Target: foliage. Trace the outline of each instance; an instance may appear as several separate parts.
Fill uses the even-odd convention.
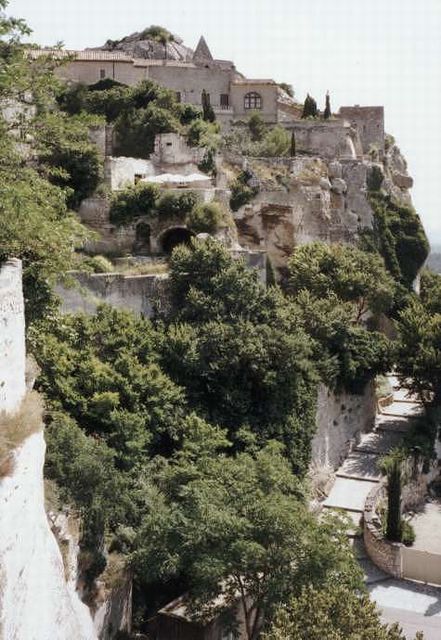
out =
[[[159,188],[153,184],[138,182],[138,184],[126,188],[116,193],[112,196],[109,215],[110,220],[113,224],[120,225],[129,224],[137,218],[141,216],[151,216],[155,210],[156,204],[159,197]]]
[[[279,87],[284,91],[292,98],[294,98],[294,90],[291,84],[290,84],[283,82],[281,83],[279,83]]]
[[[199,170],[211,176],[215,176],[217,172],[216,166],[215,157],[216,150],[212,148],[207,148],[204,153],[204,155],[202,159],[198,165]]]
[[[53,301],[53,293],[51,287],[57,278],[64,274],[71,264],[72,248],[76,245],[80,245],[85,238],[84,230],[74,217],[68,213],[63,192],[57,187],[50,184],[33,169],[21,166],[18,160],[10,159],[6,163],[4,157],[0,170],[0,262],[9,257],[17,257],[23,261],[23,280],[27,319],[27,324],[48,313]]]
[[[264,157],[280,157],[287,156],[291,146],[291,134],[283,127],[279,125],[276,125],[269,130],[258,145],[255,154]]]
[[[403,461],[401,455],[388,455],[388,463],[385,469],[387,476],[387,500],[388,502],[387,515],[386,538],[391,541],[401,542],[402,538],[401,498],[402,482],[402,465]]]
[[[210,98],[205,89],[202,92],[202,104],[203,120],[212,123],[216,120],[215,114],[212,106],[210,102]]]
[[[245,170],[239,174],[234,182],[230,186],[231,191],[230,206],[233,211],[237,211],[241,207],[250,202],[257,194],[259,190],[257,186],[248,186],[253,174]]]
[[[374,212],[374,227],[372,233],[365,232],[363,238],[363,245],[366,250],[379,252],[383,258],[387,268],[393,277],[406,288],[410,289],[417,274],[427,257],[429,250],[429,245],[418,215],[411,207],[397,204],[391,197],[380,191],[376,192],[370,191],[369,200]]]
[[[114,271],[114,267],[109,259],[102,255],[96,255],[94,256],[82,256],[80,264],[80,268],[83,269],[85,268],[90,270],[94,273],[109,273]]]
[[[218,147],[219,141],[219,130],[220,132],[219,124],[214,122],[209,122],[198,118],[193,120],[187,130],[186,137],[187,135],[187,141],[190,146],[194,146],[207,147],[214,150]]]
[[[423,402],[438,405],[441,400],[441,314],[437,312],[431,313],[423,301],[413,296],[406,308],[400,312],[396,324],[398,339],[396,358],[400,373],[400,379],[406,388],[419,395]]]
[[[200,120],[202,117],[202,112],[200,108],[194,105],[186,103],[179,103],[177,106],[178,116],[179,114],[179,119],[182,125],[187,125],[191,124],[195,120]]]
[[[180,124],[176,116],[167,109],[152,103],[145,108],[131,109],[121,113],[118,117],[115,124],[116,141],[117,151],[118,155],[143,158],[148,158],[154,150],[154,146],[155,136],[161,133],[179,132],[180,128]]]
[[[141,34],[141,39],[150,39],[154,40],[163,44],[174,41],[174,37],[172,33],[162,26],[153,25],[148,28],[144,29]]]
[[[195,191],[188,191],[177,195],[170,193],[164,193],[159,199],[157,205],[157,211],[160,216],[175,216],[182,219],[193,210],[199,201],[199,197]]]
[[[77,208],[83,199],[92,194],[98,185],[102,174],[102,160],[99,156],[97,148],[89,139],[89,127],[100,121],[95,118],[80,116],[69,117],[65,114],[58,112],[52,112],[39,117],[36,123],[36,140],[40,161],[47,169],[50,181],[66,190],[68,207]]]
[[[205,233],[214,234],[220,227],[224,219],[224,212],[220,204],[216,202],[207,203],[201,204],[193,208],[191,212],[188,214],[186,222],[189,229],[190,229],[195,233]]]
[[[135,565],[144,578],[170,580],[184,573],[189,585],[189,612],[198,619],[211,619],[213,615],[226,612],[239,601],[244,608],[246,623],[246,637],[252,640],[257,638],[265,621],[271,618],[276,607],[301,589],[306,582],[314,584],[331,583],[338,578],[339,583],[352,587],[361,585],[359,572],[348,549],[344,530],[337,520],[318,522],[303,500],[303,489],[291,472],[279,446],[272,442],[254,455],[245,452],[231,458],[224,454],[229,444],[222,431],[194,418],[191,427],[184,437],[181,451],[169,460],[154,465],[149,474],[153,485],[150,492],[150,508],[143,520],[139,535],[139,547],[134,557]]]
[[[307,118],[311,117],[313,118],[317,117],[318,113],[317,104],[315,100],[308,93],[304,103],[303,111],[302,114],[302,118]]]
[[[263,635],[263,640],[321,640],[325,639],[334,640],[406,640],[404,635],[397,624],[391,625],[382,624],[379,611],[376,605],[365,592],[357,592],[337,583],[327,586],[318,588],[311,585],[304,587],[298,597],[292,599],[278,610],[276,618],[269,631]],[[422,635],[418,633],[414,640],[422,640]]]
[[[260,113],[256,112],[251,115],[248,121],[248,126],[251,136],[252,142],[260,141],[263,139],[266,129],[267,128],[263,119]]]
[[[292,130],[291,135],[290,152],[290,156],[293,157],[297,156],[296,155],[296,143],[295,132],[293,131]]]
[[[411,546],[415,542],[416,536],[413,526],[407,520],[403,520],[401,530],[402,528],[401,541],[405,546]]]
[[[34,352],[43,371],[38,384],[45,393],[51,410],[62,410],[68,413],[87,434],[95,434],[113,449],[117,468],[129,470],[142,464],[146,456],[167,452],[176,446],[185,403],[182,392],[159,367],[156,351],[156,337],[151,325],[130,313],[101,307],[95,317],[69,316],[34,331],[31,338]]]
[[[394,290],[394,281],[386,271],[382,259],[378,256],[367,253],[355,247],[336,244],[331,245],[321,242],[316,242],[296,248],[288,262],[288,274],[286,286],[288,293],[296,294],[305,289],[313,296],[319,299],[328,297],[333,294],[343,302],[351,302],[354,306],[354,319],[358,322],[364,318],[369,311],[374,313],[387,312],[392,305]]]
[[[294,467],[303,472],[314,428],[315,368],[310,359],[312,345],[307,335],[296,326],[296,319],[284,314],[284,299],[275,291],[266,289],[259,281],[256,273],[248,270],[240,260],[234,260],[224,248],[214,241],[196,242],[190,247],[177,247],[171,258],[172,317],[175,322],[169,327],[163,347],[163,361],[166,369],[178,384],[185,386],[190,403],[209,420],[228,427],[232,438],[237,444],[245,425],[262,443],[273,436],[285,444]]]

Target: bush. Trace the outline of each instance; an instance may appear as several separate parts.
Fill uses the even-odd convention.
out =
[[[155,135],[162,133],[178,132],[180,129],[180,124],[175,115],[167,109],[156,105],[156,103],[151,103],[145,108],[132,108],[122,113],[116,121],[115,126],[117,152],[120,155],[132,157],[148,158],[154,150]]]
[[[277,125],[270,130],[264,137],[260,144],[258,145],[256,154],[265,157],[283,157],[288,155],[291,147],[291,134],[286,129],[281,126]]]
[[[248,186],[248,182],[252,175],[247,171],[242,171],[234,182],[230,186],[231,191],[230,206],[233,211],[237,211],[241,207],[250,202],[258,193],[258,188]]]
[[[413,526],[408,521],[404,520],[402,522],[402,531],[401,542],[407,546],[411,546],[415,542],[416,536]]]
[[[256,142],[257,141],[261,141],[263,138],[266,130],[266,126],[264,121],[260,113],[255,113],[251,115],[248,121],[248,127],[250,131],[251,135],[252,141]]]
[[[149,216],[155,211],[155,207],[159,196],[159,188],[155,185],[141,182],[134,186],[131,186],[117,193],[112,197],[109,215],[111,223],[118,225],[124,225],[129,224],[135,219],[141,216]]]
[[[106,256],[98,255],[85,258],[82,262],[82,265],[89,269],[94,273],[109,273],[114,271],[114,267],[110,260],[105,257]]]
[[[192,210],[187,217],[187,227],[196,233],[208,233],[213,234],[221,225],[224,218],[224,214],[220,205],[215,202],[198,205]]]
[[[175,216],[180,218],[184,218],[186,214],[190,213],[197,203],[198,201],[198,196],[194,191],[190,191],[177,195],[170,193],[166,193],[160,197],[157,207],[158,214],[161,216]]]

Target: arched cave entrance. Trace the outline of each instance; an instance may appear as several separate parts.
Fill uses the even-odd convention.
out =
[[[161,238],[161,247],[164,254],[170,255],[175,247],[181,244],[190,244],[191,239],[194,235],[191,231],[184,227],[174,227],[169,229],[164,232]]]
[[[136,225],[135,234],[135,240],[133,248],[133,253],[140,255],[146,255],[150,254],[151,250],[151,229],[149,225],[145,222],[140,222]]]

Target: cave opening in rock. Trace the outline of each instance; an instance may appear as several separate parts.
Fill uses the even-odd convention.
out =
[[[175,227],[167,230],[162,236],[161,243],[162,250],[165,254],[170,255],[175,247],[181,244],[190,244],[191,239],[194,234],[185,227]]]

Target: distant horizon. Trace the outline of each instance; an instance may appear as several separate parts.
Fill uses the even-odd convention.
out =
[[[222,4],[209,8],[205,0],[186,0],[185,7],[180,0],[164,0],[160,3],[131,0],[121,3],[116,0],[78,0],[72,5],[53,0],[11,0],[6,13],[25,19],[34,32],[28,40],[47,47],[61,40],[69,50],[101,46],[109,39],[118,39],[154,24],[163,26],[181,38],[188,47],[195,48],[200,36],[204,35],[215,58],[233,60],[239,70],[249,77],[266,77],[293,85],[297,100],[303,102],[307,92],[315,97],[321,109],[328,88],[334,113],[343,105],[385,106],[386,131],[394,136],[409,165],[409,172],[416,181],[411,196],[432,244],[441,243],[441,217],[439,213],[438,183],[441,175],[441,129],[439,122],[441,87],[441,0],[427,0],[417,5],[411,0],[373,0],[367,5],[347,0],[339,0],[337,7],[325,0],[298,0],[295,4],[285,0],[224,0]]]

